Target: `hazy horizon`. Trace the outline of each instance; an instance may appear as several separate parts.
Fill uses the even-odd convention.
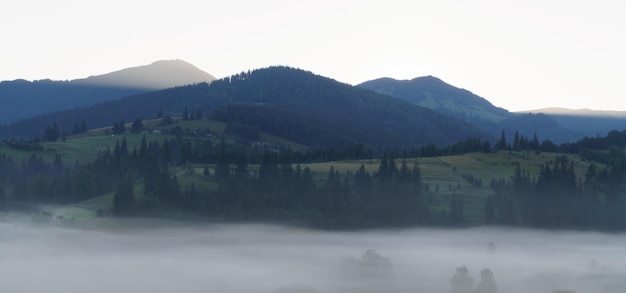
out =
[[[490,0],[470,1],[411,1],[397,0],[381,2],[341,1],[294,2],[285,0],[224,2],[185,0],[174,3],[159,1],[114,1],[85,3],[63,0],[53,2],[36,0],[27,2],[11,1],[1,11],[0,26],[5,27],[3,53],[0,57],[0,80],[76,79],[167,59],[183,59],[218,78],[267,66],[284,65],[303,69],[353,85],[381,77],[404,79],[433,75],[455,86],[469,90],[501,107],[514,111],[551,107],[584,108],[603,110],[626,110],[626,92],[620,78],[626,74],[625,39],[620,37],[626,23],[622,16],[626,10],[626,3],[611,1],[580,2],[564,1],[526,1],[513,3]]]
[[[70,228],[12,220],[4,217],[0,224],[0,266],[3,276],[0,292],[234,292],[301,293],[350,292],[451,292],[450,280],[458,267],[466,266],[476,286],[480,281],[480,271],[487,268],[492,271],[499,292],[515,293],[544,292],[560,289],[575,290],[579,293],[615,293],[626,285],[626,265],[622,257],[626,252],[626,234],[620,233],[546,231],[512,228],[428,229],[424,228],[333,232],[255,224],[204,224],[157,220],[124,220],[110,219],[90,228]],[[496,248],[490,252],[488,242],[495,242]]]

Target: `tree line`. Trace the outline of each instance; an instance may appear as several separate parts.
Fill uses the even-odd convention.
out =
[[[235,144],[226,144],[224,137],[218,143],[209,138],[193,139],[185,135],[176,135],[176,139],[166,139],[148,142],[144,135],[138,148],[129,149],[125,136],[118,140],[114,148],[102,152],[94,162],[68,165],[58,155],[49,163],[34,154],[15,163],[8,155],[0,154],[0,203],[3,208],[19,208],[35,203],[71,203],[108,193],[114,194],[112,211],[100,211],[118,216],[130,216],[159,212],[167,214],[178,212],[229,219],[278,221],[283,220],[324,227],[358,227],[388,225],[466,225],[464,201],[460,195],[451,195],[447,209],[434,209],[429,186],[422,183],[418,163],[404,158],[480,151],[489,152],[496,150],[542,152],[546,143],[538,143],[536,136],[532,140],[516,135],[512,144],[500,141],[492,148],[489,142],[471,138],[444,148],[429,145],[413,150],[375,150],[356,143],[344,148],[311,150],[304,152],[287,149],[246,149]],[[559,227],[601,229],[626,229],[626,209],[624,201],[626,174],[626,157],[623,151],[625,133],[616,131],[603,138],[582,139],[579,146],[569,144],[556,147],[577,150],[591,162],[585,175],[575,174],[572,161],[563,155],[544,165],[535,177],[518,165],[512,177],[489,182],[494,192],[487,197],[484,206],[485,223],[553,228]],[[301,165],[312,162],[380,158],[378,169],[370,172],[363,165],[355,172],[341,172],[330,166],[323,176]],[[186,175],[203,177],[180,182],[181,173],[175,170],[186,170]],[[472,184],[484,184],[480,179],[466,174],[465,179]],[[206,166],[201,175],[193,170],[193,164]]]
[[[250,168],[250,157],[245,153],[228,151],[223,139],[214,150],[201,176],[184,162],[185,143],[177,140],[147,141],[144,135],[139,147],[129,150],[125,136],[111,149],[104,150],[94,162],[66,166],[58,155],[52,162],[45,162],[42,157],[32,156],[18,164],[6,155],[0,155],[0,177],[3,208],[23,208],[33,204],[67,204],[110,193],[114,194],[112,209],[99,211],[103,215],[110,213],[115,216],[128,216],[160,213],[171,214],[180,212],[215,218],[250,220],[285,221],[300,224],[331,228],[363,227],[386,225],[417,225],[446,224],[447,220],[438,218],[429,208],[429,199],[423,191],[420,172],[416,162],[396,159],[392,154],[385,154],[376,172],[371,173],[363,166],[353,173],[342,173],[331,166],[326,175],[320,175],[292,161],[300,157],[291,152],[278,152],[266,150],[256,157],[258,166]],[[177,170],[187,170],[195,179],[181,184]],[[209,162],[215,167],[209,169]]]
[[[529,170],[523,170],[518,164],[513,175],[508,180],[502,179],[494,180],[490,183],[494,192],[486,198],[484,208],[485,222],[489,224],[516,225],[546,228],[593,229],[621,230],[626,228],[626,204],[624,200],[626,177],[626,167],[624,154],[622,150],[614,153],[614,164],[600,168],[596,163],[591,162],[583,176],[576,174],[574,169],[573,162],[565,155],[558,156],[555,160],[542,165],[539,174],[531,177]]]

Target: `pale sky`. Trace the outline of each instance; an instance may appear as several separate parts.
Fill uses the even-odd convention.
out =
[[[300,68],[353,85],[380,77],[407,79],[427,75],[436,76],[455,86],[467,89],[510,111],[528,110],[546,107],[588,108],[602,110],[626,110],[626,86],[622,85],[626,74],[626,1],[616,0],[581,1],[423,0],[410,1],[324,0],[311,1],[279,0],[202,1],[186,0],[166,1],[6,0],[0,9],[0,80],[27,79],[68,80],[106,73],[128,67],[143,65],[166,59],[182,59],[219,78],[240,72],[275,65],[285,65]]]

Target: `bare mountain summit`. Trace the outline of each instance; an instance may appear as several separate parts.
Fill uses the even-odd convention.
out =
[[[213,76],[182,60],[156,61],[149,65],[128,68],[106,74],[68,81],[39,80],[35,81],[18,80],[0,82],[0,124],[13,123],[21,119],[30,118],[48,113],[72,109],[80,108],[137,94],[179,86],[208,82],[215,80]]]
[[[150,89],[155,90],[203,82],[209,82],[215,80],[215,77],[187,62],[178,60],[167,60],[157,61],[148,65],[128,68],[113,72],[101,75],[93,76],[83,79],[75,80],[72,82],[88,85]]]

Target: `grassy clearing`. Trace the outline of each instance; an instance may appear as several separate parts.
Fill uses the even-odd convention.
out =
[[[96,218],[99,210],[103,212],[108,212],[112,208],[114,193],[109,193],[107,194],[89,199],[72,204],[63,206],[50,206],[42,208],[41,210],[49,212],[54,218],[72,220],[86,220]],[[143,200],[143,184],[136,184],[134,187],[135,198],[139,201]]]
[[[32,151],[26,151],[17,149],[13,149],[5,146],[1,146],[0,149],[0,153],[1,153],[11,158],[14,162],[18,162],[29,157],[34,156],[43,158],[46,162],[52,162],[57,152],[48,151],[44,150]]]
[[[45,161],[51,162],[58,154],[66,164],[72,164],[76,162],[87,163],[95,160],[100,153],[109,150],[113,151],[117,142],[121,142],[126,137],[128,148],[131,152],[135,147],[139,149],[143,134],[128,134],[126,135],[108,135],[104,136],[100,135],[83,135],[75,137],[69,137],[66,141],[44,142],[40,144],[43,150],[33,151],[26,151],[4,147],[0,147],[0,153],[4,154],[10,157],[15,163],[34,155],[40,157]],[[157,141],[161,142],[166,139],[174,139],[174,136],[145,134],[147,141]]]
[[[69,139],[65,141],[43,143],[42,146],[51,153],[61,155],[62,160],[67,163],[79,161],[83,163],[89,162],[95,160],[99,154],[108,150],[113,151],[117,142],[121,142],[125,137],[126,139],[129,151],[131,151],[135,148],[139,149],[144,134],[128,134],[124,135],[92,136],[83,136],[73,139]],[[166,139],[174,139],[174,137],[165,135],[161,135],[145,134],[147,141],[157,141],[161,142]]]
[[[466,216],[470,222],[481,222],[483,217],[484,202],[487,196],[491,194],[490,181],[501,179],[507,180],[514,174],[517,163],[523,170],[527,170],[531,177],[537,177],[542,165],[555,161],[555,158],[561,154],[550,153],[514,152],[503,151],[494,153],[471,153],[462,155],[422,158],[410,158],[406,160],[410,168],[416,160],[421,171],[422,181],[429,189],[433,196],[433,207],[437,209],[449,207],[450,198],[455,194],[463,198]],[[318,182],[324,181],[331,166],[342,174],[355,173],[362,164],[370,174],[374,174],[378,169],[381,160],[361,160],[359,161],[348,161],[328,162],[303,165],[308,167],[313,171]],[[566,156],[573,161],[577,176],[584,176],[589,163],[583,161],[577,156]],[[469,183],[463,175],[471,175],[475,178],[482,180],[482,186],[476,186]],[[396,164],[400,167],[400,160],[396,160]]]
[[[182,130],[204,130],[208,128],[211,132],[218,136],[223,134],[227,126],[226,123],[208,119],[185,121],[176,118],[178,122],[167,125],[160,125],[161,121],[160,119],[149,120],[143,121],[144,129],[142,133],[132,133],[121,135],[113,135],[111,132],[111,127],[93,129],[78,135],[68,136],[65,141],[47,142],[39,143],[44,150],[34,151],[26,151],[14,149],[7,147],[0,147],[0,153],[4,154],[10,157],[15,161],[20,161],[33,155],[38,157],[42,157],[45,161],[50,162],[54,159],[56,155],[60,155],[62,160],[67,164],[73,164],[76,162],[86,163],[95,160],[100,153],[108,149],[112,151],[115,146],[117,141],[121,142],[125,136],[129,151],[131,151],[135,148],[139,149],[142,137],[145,135],[148,142],[153,141],[163,142],[164,139],[172,140],[176,138],[171,135],[152,134],[152,130],[165,130],[169,131],[179,126]],[[293,150],[307,151],[308,147],[304,145],[262,132],[260,137],[260,141],[269,143],[273,145],[281,145]],[[236,142],[234,138],[226,137],[226,142],[232,144]],[[127,123],[125,128],[130,129],[133,123]]]

